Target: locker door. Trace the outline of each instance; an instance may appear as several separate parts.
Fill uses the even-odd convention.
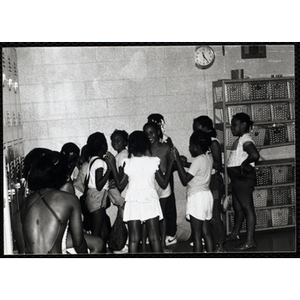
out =
[[[9,255],[13,254],[13,245],[12,232],[11,223],[10,208],[8,192],[7,178],[6,173],[6,167],[5,154],[3,157],[3,189],[4,187],[3,194],[3,212],[4,222],[3,227],[4,233],[3,238],[4,236],[4,255]]]
[[[20,137],[19,126],[19,121],[18,123],[19,118],[19,114],[21,111],[20,107],[20,103],[18,83],[18,78],[17,59],[16,52],[15,48],[11,48],[11,54],[12,80],[11,95],[13,106],[13,112],[12,110],[13,118],[13,128],[14,145],[18,144],[18,141]]]
[[[9,52],[9,48],[3,48],[2,51],[2,81],[3,103],[3,136],[4,142],[12,142],[13,140],[12,118],[11,117],[10,99],[9,90],[9,77],[10,75],[8,63]]]
[[[24,193],[23,192],[24,190],[22,186],[22,181],[24,184],[24,180],[22,178],[22,159],[24,155],[23,150],[23,129],[21,121],[21,107],[19,91],[18,73],[17,60],[17,54],[15,48],[11,48],[12,76],[13,74],[13,84],[11,93],[13,93],[14,100],[15,106],[15,110],[13,114],[13,122],[14,134],[13,132],[14,140],[15,164],[15,176],[16,186],[15,184],[16,193],[17,207],[20,207]]]
[[[14,215],[19,209],[23,199],[22,180],[23,148],[23,133],[19,123],[21,112],[18,82],[18,72],[17,65],[16,50],[11,48],[3,48],[2,53],[2,59],[3,72],[2,76],[3,104],[4,141],[3,146],[3,157],[5,169],[4,175],[7,183],[5,192],[7,195],[6,215],[4,222],[5,228],[13,228],[14,220]],[[12,239],[14,249],[16,244],[13,235],[13,231],[11,231],[11,237],[7,236],[9,235],[9,229],[6,237],[8,245],[10,242],[10,238]]]

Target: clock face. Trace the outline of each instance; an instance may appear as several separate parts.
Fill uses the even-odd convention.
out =
[[[215,56],[214,52],[212,48],[208,46],[198,46],[200,47],[196,48],[195,57],[195,63],[196,67],[203,69],[209,68],[213,63],[215,58]]]

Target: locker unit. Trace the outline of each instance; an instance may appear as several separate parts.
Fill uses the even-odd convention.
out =
[[[16,48],[2,48],[2,82],[3,104],[3,154],[4,168],[3,170],[5,179],[4,182],[4,207],[5,248],[5,254],[11,254],[16,252],[12,229],[14,220],[14,215],[19,209],[23,199],[24,191],[24,180],[22,174],[24,157],[23,142],[23,129],[21,121],[21,107],[19,91],[18,72]],[[11,240],[13,241],[11,248]]]

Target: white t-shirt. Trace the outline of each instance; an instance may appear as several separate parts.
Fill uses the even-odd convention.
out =
[[[116,166],[118,171],[119,171],[119,167],[122,166],[123,168],[124,159],[127,159],[128,157],[128,151],[129,150],[125,149],[123,150],[115,156],[116,162]],[[126,196],[127,191],[128,187],[128,184],[121,193],[121,195],[124,199]]]
[[[95,158],[96,160],[92,165],[92,166],[89,171],[90,176],[89,181],[88,187],[91,188],[96,188],[96,177],[95,179],[96,174],[96,170],[100,168],[103,168],[103,175],[106,173],[107,169],[107,165],[105,161],[99,158],[96,159],[96,157],[92,157],[90,160],[91,163]],[[109,188],[109,184],[108,179],[103,188],[103,189],[108,190]]]
[[[126,158],[128,158],[128,151],[127,149],[123,149],[122,151],[115,156],[116,161],[116,165],[117,169],[118,170],[121,165],[122,167],[123,160]]]
[[[198,156],[193,160],[188,172],[189,173],[194,176],[188,183],[187,186],[187,195],[189,196],[196,193],[200,191],[206,191],[210,190],[209,185],[210,185],[211,175],[213,164],[213,158],[211,154],[207,153],[208,154],[203,154]]]
[[[249,133],[245,133],[245,134],[237,139],[233,144],[232,148],[235,147],[236,142],[237,144],[236,148],[235,150],[231,150],[229,155],[227,167],[234,167],[241,166],[242,162],[248,157],[248,153],[243,150],[243,146],[245,142],[251,142],[254,144],[255,144],[252,138]],[[249,164],[254,167],[255,166],[254,162],[252,163]]]
[[[128,176],[128,188],[125,199],[126,202],[150,202],[159,199],[157,192],[155,188],[155,172],[159,169],[160,159],[157,157],[153,157],[144,156],[140,157],[133,157],[124,159],[125,164],[124,171]]]

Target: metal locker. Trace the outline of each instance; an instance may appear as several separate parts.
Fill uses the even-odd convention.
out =
[[[19,125],[20,127],[19,121],[21,110],[21,106],[19,94],[18,74],[17,61],[17,57],[16,50],[15,48],[11,48],[11,54],[12,74],[12,86],[11,91],[14,105],[13,107],[14,109],[12,113],[13,115],[13,135],[15,143],[16,144],[19,140],[21,138],[20,133],[21,135],[21,130],[19,130]]]
[[[15,213],[19,210],[24,198],[24,181],[22,178],[24,157],[23,136],[23,128],[20,121],[21,117],[21,106],[19,93],[18,72],[16,50],[12,48],[2,48],[2,70],[3,112],[3,150],[4,172],[5,181],[4,190],[5,188],[4,196],[6,195],[4,206],[5,212],[4,216],[5,240],[6,246],[10,250],[11,239],[13,242],[13,248],[15,248],[15,241],[13,237],[13,231],[9,231],[9,229],[13,228]],[[6,251],[11,252],[11,250]]]
[[[15,161],[15,168],[16,184],[15,188],[16,190],[17,206],[20,207],[24,193],[23,194],[22,181],[24,184],[24,180],[22,178],[22,163],[24,154],[23,151],[23,130],[21,120],[21,107],[19,91],[18,71],[17,62],[17,54],[15,48],[11,48],[11,59],[12,65],[13,81],[12,92],[14,96],[15,110],[13,114],[14,134],[13,132],[14,139]]]
[[[13,130],[12,126],[11,109],[10,105],[9,84],[9,68],[8,64],[9,48],[3,48],[2,51],[2,82],[3,104],[3,138],[4,142],[12,142],[13,140]]]
[[[10,208],[8,192],[8,188],[6,172],[6,165],[5,156],[3,156],[3,175],[4,173],[3,180],[3,189],[4,187],[3,194],[3,216],[4,222],[3,227],[4,247],[4,255],[8,255],[13,254],[13,245],[12,232],[11,223]]]

